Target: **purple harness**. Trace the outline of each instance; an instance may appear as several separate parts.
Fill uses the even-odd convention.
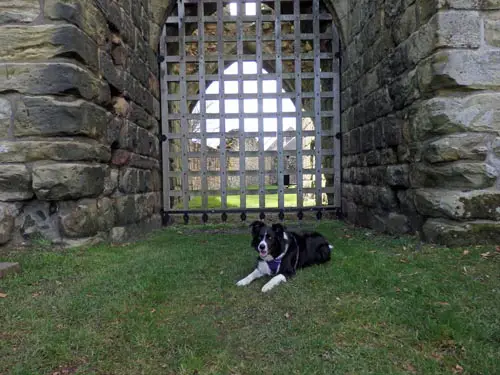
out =
[[[266,261],[267,264],[271,271],[272,276],[273,275],[277,273],[279,269],[281,262],[282,258],[278,258],[280,259],[274,259],[270,261]]]

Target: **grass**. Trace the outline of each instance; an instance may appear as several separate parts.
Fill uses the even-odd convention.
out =
[[[297,193],[284,193],[284,207],[293,207],[297,206]],[[278,208],[278,194],[265,194],[265,207],[270,208]],[[227,195],[227,208],[238,208],[241,206],[240,195]],[[246,195],[246,208],[259,208],[259,195]],[[217,196],[208,196],[208,209],[221,208],[221,198]],[[202,201],[201,196],[195,196],[190,199],[189,204],[189,209],[202,209]],[[303,202],[304,207],[314,206],[316,202],[312,199],[307,199],[305,198]],[[260,187],[253,185],[249,185],[246,190],[258,190]],[[264,189],[278,189],[277,185],[266,185]],[[180,203],[176,208],[182,208],[184,204]],[[228,189],[231,190],[240,190],[238,189]],[[295,186],[291,186],[293,189]]]
[[[330,222],[318,227],[335,245],[332,263],[300,271],[296,278],[265,295],[260,292],[264,279],[241,289],[233,284],[250,271],[255,257],[249,246],[249,237],[244,227],[214,226],[169,228],[138,244],[114,247],[107,246],[61,251],[26,251],[0,256],[0,260],[19,261],[24,269],[21,274],[0,281],[0,292],[8,295],[0,300],[0,374],[350,374],[500,374],[500,257],[494,247],[444,248],[421,245],[410,238],[392,238]]]

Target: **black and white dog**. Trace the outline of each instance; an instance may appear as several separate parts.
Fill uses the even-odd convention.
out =
[[[256,279],[268,275],[274,277],[262,287],[262,292],[268,292],[276,286],[295,275],[297,270],[311,265],[324,263],[330,260],[332,247],[322,235],[316,232],[299,233],[289,232],[280,224],[274,224],[270,227],[259,221],[255,221],[250,225],[252,233],[252,237],[251,246],[258,252],[259,256],[255,270],[246,277],[236,283],[239,286],[244,286],[249,284]]]

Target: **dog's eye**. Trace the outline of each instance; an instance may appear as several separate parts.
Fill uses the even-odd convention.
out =
[[[267,239],[271,239],[272,237],[269,235],[266,236]]]

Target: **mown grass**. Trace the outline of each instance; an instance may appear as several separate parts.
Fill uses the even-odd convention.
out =
[[[241,289],[233,284],[251,270],[255,257],[249,246],[249,237],[244,227],[214,226],[169,228],[138,244],[114,247],[107,246],[63,251],[38,250],[0,256],[0,260],[19,261],[24,269],[21,274],[0,281],[0,292],[8,295],[0,300],[0,374],[228,374],[500,374],[500,256],[494,247],[444,248],[422,245],[410,238],[392,238],[330,222],[318,227],[335,245],[332,263],[300,271],[296,278],[265,295],[260,292],[264,279]]]
[[[278,208],[278,194],[265,194],[265,208]],[[297,193],[286,193],[285,189],[284,200],[284,207],[293,207],[297,206]],[[241,207],[240,195],[227,195],[227,208],[237,208]],[[246,204],[246,208],[259,208],[259,195],[247,195],[245,200]],[[212,209],[221,208],[221,197],[217,196],[210,196],[207,198],[208,204],[207,208]],[[189,205],[189,209],[203,209],[201,196],[195,196],[190,198]],[[315,206],[315,200],[304,198],[303,203],[303,207]],[[248,190],[258,190],[259,186],[255,185],[251,185],[246,188]],[[277,189],[278,185],[265,185],[265,189]],[[177,205],[178,210],[184,206],[182,202]],[[240,190],[238,189],[231,188],[227,190]]]

